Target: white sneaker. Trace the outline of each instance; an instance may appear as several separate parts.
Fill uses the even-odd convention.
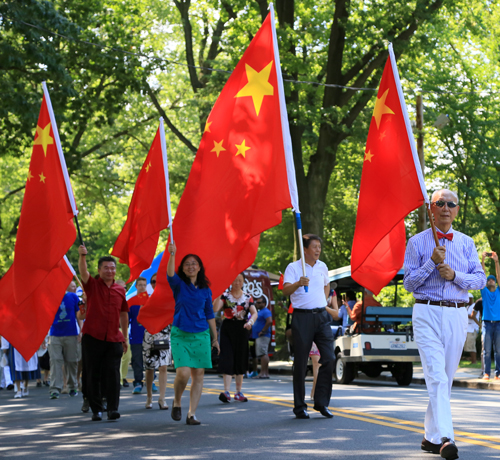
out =
[[[22,396],[24,397],[29,395],[29,390],[27,389],[23,389],[22,392]]]
[[[19,399],[22,398],[22,394],[21,390],[19,391],[17,391],[14,396],[15,399]]]
[[[20,386],[21,389],[24,390],[24,381],[21,381]]]

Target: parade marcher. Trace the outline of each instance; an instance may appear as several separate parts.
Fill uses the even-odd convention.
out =
[[[171,326],[169,325],[155,334],[151,334],[144,328],[142,347],[143,356],[140,363],[144,362],[146,370],[146,388],[147,392],[146,409],[152,409],[153,405],[153,396],[154,374],[157,369],[159,373],[159,394],[158,403],[160,410],[167,410],[168,406],[165,401],[165,397],[167,381],[167,366],[172,364],[172,354],[170,344],[170,338]],[[154,345],[155,341],[162,341],[167,343],[169,348],[159,349],[154,349]],[[151,284],[154,290],[156,284],[157,273],[156,273],[151,276]]]
[[[23,357],[13,346],[3,339],[9,346],[9,360],[10,368],[16,391],[14,398],[22,398],[28,396],[29,394],[28,384],[29,380],[36,380],[41,378],[40,371],[38,365],[38,357],[36,352],[27,362]],[[2,347],[5,345],[2,342]]]
[[[267,307],[265,298],[261,297],[255,301],[255,306],[257,310],[257,319],[252,328],[252,338],[254,339],[255,357],[255,361],[260,358],[261,366],[260,373],[255,377],[262,379],[269,379],[269,359],[268,350],[271,339],[272,313]],[[257,364],[255,363],[254,369],[257,370]]]
[[[195,414],[201,395],[203,386],[204,370],[212,367],[211,348],[214,347],[219,350],[215,320],[212,303],[212,295],[202,261],[198,256],[191,254],[184,256],[175,273],[175,259],[176,247],[173,243],[168,245],[170,256],[167,267],[167,279],[173,292],[175,303],[174,318],[171,331],[171,348],[176,370],[176,375],[174,383],[174,399],[171,415],[173,420],[178,421],[182,419],[181,406],[181,397],[191,376],[190,405],[186,420],[187,425],[200,425]]]
[[[73,397],[78,394],[77,370],[78,364],[78,357],[77,346],[79,338],[79,326],[77,323],[77,314],[79,310],[79,298],[74,292],[76,289],[75,281],[71,281],[59,307],[49,333],[50,334],[48,347],[50,360],[50,399],[58,399],[63,387],[63,365],[65,370],[69,395]]]
[[[234,400],[246,403],[247,399],[242,392],[243,375],[247,372],[249,351],[248,342],[249,333],[257,318],[257,314],[254,303],[253,298],[242,290],[245,281],[244,275],[240,273],[233,282],[230,289],[220,296],[214,303],[214,313],[222,309],[224,318],[220,330],[220,357],[217,371],[223,375],[224,391],[219,396],[219,400],[225,403],[229,403],[231,399],[229,391],[232,378],[234,374],[236,389]],[[247,319],[250,313],[251,318]]]
[[[500,380],[500,287],[497,286],[497,280],[500,275],[500,270],[498,256],[495,252],[489,253],[483,252],[481,264],[486,273],[485,262],[485,257],[491,257],[494,261],[497,278],[491,274],[487,278],[486,287],[481,290],[483,305],[483,318],[482,316],[484,331],[484,359],[485,367],[483,379],[489,381],[491,370],[491,365],[492,359],[491,352],[493,347],[495,358],[495,380]]]
[[[120,391],[120,366],[122,354],[127,351],[128,322],[128,307],[124,288],[115,283],[116,265],[115,259],[110,256],[101,257],[98,262],[98,279],[92,277],[88,271],[86,259],[87,250],[82,244],[79,248],[79,270],[87,298],[87,304],[83,316],[81,310],[78,314],[80,319],[85,319],[82,331],[82,356],[84,363],[86,383],[85,388],[92,412],[92,421],[101,421],[103,408],[102,396],[106,397],[108,420],[116,420],[121,417],[118,411]],[[105,394],[101,394],[101,387],[105,387]]]
[[[485,367],[484,362],[484,328],[482,324],[483,310],[483,304],[482,297],[475,302],[472,314],[468,317],[476,321],[480,331],[481,335],[481,372],[478,378],[482,378],[484,375],[484,371]]]
[[[294,413],[298,419],[308,419],[307,406],[305,402],[305,380],[309,353],[314,340],[321,356],[314,402],[314,409],[320,412],[325,417],[332,418],[333,415],[328,408],[330,401],[332,389],[332,378],[334,358],[333,351],[333,334],[330,327],[331,317],[326,309],[330,283],[326,264],[319,260],[322,242],[319,236],[307,233],[303,238],[306,276],[303,276],[301,260],[289,264],[285,272],[283,294],[289,296],[294,307],[291,325],[294,349],[294,367],[293,378],[294,400]],[[304,286],[309,286],[307,293]]]
[[[425,418],[425,434],[421,446],[422,450],[439,454],[446,459],[458,459],[458,450],[455,444],[450,401],[452,382],[459,363],[466,337],[467,319],[468,291],[484,287],[486,281],[473,240],[464,234],[453,229],[452,224],[459,210],[457,194],[448,190],[438,190],[432,195],[431,210],[433,214],[440,245],[436,247],[432,229],[428,229],[414,236],[408,241],[404,263],[404,286],[407,291],[412,292],[416,300],[413,309],[413,330],[421,359],[427,388],[429,395],[429,402]]]
[[[124,388],[128,388],[130,385],[127,380],[127,376],[130,362],[131,362],[132,353],[129,341],[127,343],[127,351],[122,355],[120,369],[120,380],[121,384]],[[118,279],[114,281],[118,285],[123,287],[127,292],[126,284],[124,280]]]
[[[128,300],[129,310],[129,320],[130,324],[129,343],[131,350],[131,359],[134,376],[133,386],[134,386],[133,394],[140,394],[143,387],[144,372],[143,355],[143,344],[145,329],[137,320],[141,307],[146,303],[149,298],[147,291],[147,280],[143,277],[137,277],[136,284],[137,294]]]

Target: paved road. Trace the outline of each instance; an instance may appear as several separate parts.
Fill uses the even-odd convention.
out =
[[[131,395],[131,389],[123,389],[120,408],[123,417],[117,422],[90,422],[90,415],[80,413],[81,398],[64,395],[58,400],[49,400],[47,388],[30,388],[30,395],[20,400],[13,400],[13,392],[0,391],[0,457],[8,459],[61,459],[65,458],[134,459],[154,460],[173,459],[255,458],[259,455],[274,459],[332,458],[337,459],[417,459],[428,460],[439,457],[421,452],[422,426],[427,399],[425,388],[419,385],[404,388],[389,384],[371,384],[334,385],[331,407],[335,414],[335,419],[326,419],[311,409],[311,420],[296,420],[292,412],[292,384],[289,376],[267,380],[244,380],[244,392],[251,400],[247,403],[220,404],[217,396],[222,389],[222,379],[212,373],[205,377],[205,389],[197,414],[203,425],[187,426],[184,421],[175,423],[170,417],[170,411],[160,411],[155,400],[154,410],[144,410],[146,395]],[[460,458],[471,460],[500,458],[500,404],[496,392],[465,389],[453,389],[453,408]],[[171,406],[173,374],[169,374],[168,402]],[[187,397],[183,402],[183,415],[187,414]]]

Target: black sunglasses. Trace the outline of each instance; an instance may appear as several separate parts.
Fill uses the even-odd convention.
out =
[[[457,205],[455,202],[439,200],[432,203],[441,208],[444,207],[445,203],[451,210],[451,208],[455,208]]]
[[[151,280],[151,284],[156,284],[156,280]]]

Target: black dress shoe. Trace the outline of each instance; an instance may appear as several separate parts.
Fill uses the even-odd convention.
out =
[[[120,413],[117,411],[108,411],[108,420],[116,420],[120,418]]]
[[[174,407],[172,402],[172,408],[171,415],[172,419],[176,421],[180,421],[182,417],[181,408],[181,407]]]
[[[334,416],[328,408],[329,407],[324,406],[320,406],[315,404],[313,408],[315,409],[313,410],[319,411],[324,417],[329,418],[333,418]]]
[[[299,419],[309,419],[310,417],[306,410],[303,410],[295,414],[296,418]]]
[[[82,412],[84,413],[88,413],[89,411],[90,406],[89,401],[88,399],[84,397],[83,399],[83,403],[81,409]]]
[[[448,460],[454,460],[459,458],[458,453],[458,449],[455,444],[452,440],[446,437],[444,437],[440,440],[442,440],[442,445],[440,449],[440,456]]]
[[[122,382],[123,386],[123,387],[128,388],[130,386],[127,380],[125,379],[124,378]]]
[[[434,444],[424,438],[426,437],[424,437],[421,444],[421,448],[423,451],[430,452],[436,454],[440,454],[441,444]]]
[[[199,425],[202,423],[196,419],[195,416],[190,416],[188,415],[186,419],[186,424],[189,425]]]
[[[102,412],[95,412],[94,414],[93,412],[92,419],[90,420],[95,421],[101,421],[102,419]]]

